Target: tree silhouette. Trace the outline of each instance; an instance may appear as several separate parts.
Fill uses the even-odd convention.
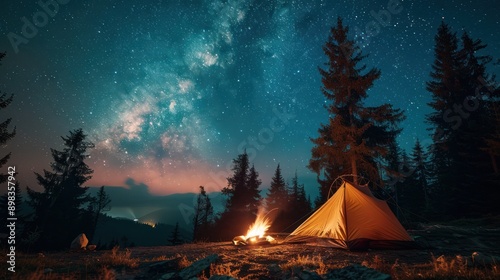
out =
[[[424,216],[431,211],[429,182],[430,172],[428,168],[427,156],[419,140],[417,140],[411,154],[411,159],[413,171],[411,175],[414,179],[416,186],[416,196],[415,198],[418,202],[418,214]]]
[[[332,28],[328,40],[322,49],[328,58],[325,69],[319,68],[323,83],[322,94],[332,103],[326,107],[330,116],[327,124],[322,124],[318,131],[319,137],[311,139],[314,145],[308,167],[319,176],[327,177],[329,181],[321,180],[320,201],[326,201],[325,194],[331,183],[338,176],[344,174],[362,175],[369,178],[372,182],[381,183],[377,161],[387,153],[388,145],[393,141],[400,131],[397,126],[403,119],[403,113],[398,109],[393,109],[392,105],[386,104],[376,107],[365,107],[362,101],[368,97],[367,92],[380,75],[380,71],[374,67],[366,72],[366,65],[360,65],[365,57],[353,40],[348,40],[348,27],[343,26],[342,19],[338,18],[336,26]],[[354,175],[354,184],[357,184],[357,177]]]
[[[299,184],[297,172],[296,171],[292,180],[292,184],[288,196],[289,199],[288,204],[289,205],[286,214],[288,223],[287,224],[289,230],[293,226],[297,226],[306,220],[312,209],[310,203],[307,198],[303,184]]]
[[[288,202],[288,195],[284,178],[282,176],[279,163],[276,169],[274,175],[271,180],[271,184],[266,199],[266,207],[268,211],[277,208],[282,211],[286,210]]]
[[[16,127],[13,128],[12,131],[9,131],[9,126],[13,118],[9,118],[4,121],[0,123],[0,145],[4,145],[15,136],[16,132]],[[0,91],[0,110],[6,108],[12,103],[13,99],[13,95],[8,96]],[[11,155],[10,151],[9,153],[0,158],[0,168],[2,168],[8,161]],[[0,174],[0,184],[6,182],[9,175],[7,174]],[[6,54],[0,52],[0,62],[4,58]]]
[[[488,55],[481,55],[482,50],[488,46],[479,39],[472,39],[467,32],[463,32],[461,39],[460,59],[462,68],[460,77],[464,98],[459,105],[463,107],[464,112],[462,123],[458,130],[461,135],[457,140],[459,168],[464,172],[465,181],[462,187],[466,190],[465,195],[470,201],[468,212],[476,214],[499,213],[496,199],[491,198],[500,196],[500,192],[496,186],[500,185],[500,176],[495,163],[500,157],[495,155],[493,150],[489,149],[491,141],[499,140],[495,124],[497,110],[500,103],[500,87],[496,86],[495,75],[487,74],[487,66],[493,59]],[[455,104],[453,110],[458,111]]]
[[[39,248],[55,250],[68,247],[73,238],[91,225],[92,221],[84,218],[89,217],[83,207],[91,200],[87,194],[88,187],[83,187],[84,183],[90,179],[93,172],[84,161],[88,157],[87,150],[95,146],[90,142],[86,141],[86,137],[81,128],[70,132],[70,136],[62,137],[65,148],[61,151],[51,149],[53,160],[51,164],[52,172],[45,170],[43,176],[35,172],[39,184],[43,187],[43,192],[38,192],[28,187],[28,203],[34,210],[33,217],[29,224],[29,230],[39,232],[40,238],[37,244]]]
[[[88,240],[93,240],[94,235],[98,224],[99,218],[103,212],[109,211],[112,208],[110,207],[111,199],[105,191],[104,186],[101,186],[98,192],[95,197],[91,197],[89,204],[88,213],[92,215],[91,219],[92,219],[93,223],[91,228],[89,229],[90,231],[88,235]]]
[[[459,72],[458,49],[458,43],[456,34],[451,32],[447,24],[442,23],[438,29],[438,33],[435,37],[435,48],[434,46],[435,60],[432,69],[431,76],[432,80],[427,83],[427,90],[432,93],[432,101],[428,105],[435,111],[427,116],[427,122],[434,126],[435,132],[434,136],[433,151],[431,160],[436,177],[434,181],[433,189],[435,189],[435,204],[438,208],[436,210],[442,213],[448,212],[453,194],[451,189],[447,189],[447,186],[455,186],[457,185],[461,175],[455,176],[454,171],[456,162],[450,161],[452,153],[457,153],[452,151],[447,145],[453,144],[452,138],[454,135],[452,127],[444,118],[445,112],[453,106],[453,100],[448,96],[454,93],[455,97],[460,90],[458,82]]]
[[[256,215],[258,211],[258,209],[261,203],[262,198],[260,194],[260,189],[259,189],[262,182],[259,178],[259,175],[254,166],[253,164],[251,168],[250,167],[247,183],[248,196],[249,202],[248,207],[248,211]]]
[[[382,193],[375,192],[382,198],[387,200],[389,206],[396,216],[396,217],[400,218],[401,215],[400,210],[400,204],[401,190],[410,172],[408,172],[409,167],[410,166],[406,165],[410,163],[402,161],[404,151],[397,145],[396,141],[393,141],[389,146],[388,152],[384,158],[386,162],[388,168],[385,175],[386,179],[385,185],[386,187],[382,189]]]
[[[271,180],[271,184],[265,201],[267,211],[277,211],[277,215],[270,229],[276,232],[280,232],[284,230],[288,227],[290,221],[287,216],[288,208],[288,196],[287,187],[284,179],[282,176],[279,163],[276,169],[274,175]]]
[[[435,45],[434,49],[435,59],[432,67],[431,80],[427,82],[427,89],[432,95],[432,101],[428,104],[434,111],[427,115],[427,120],[434,131],[431,159],[434,177],[432,183],[434,205],[442,218],[451,217],[460,217],[471,214],[491,211],[497,208],[494,201],[489,199],[492,195],[499,194],[496,187],[490,187],[499,183],[495,170],[496,158],[488,147],[488,141],[495,138],[494,133],[495,123],[490,121],[495,114],[493,109],[498,102],[498,88],[491,87],[494,83],[494,77],[486,74],[486,66],[492,59],[488,56],[482,56],[478,53],[487,46],[480,41],[471,39],[467,33],[462,34],[460,46],[456,33],[452,32],[447,24],[443,23],[439,27],[435,39]]]
[[[22,204],[22,198],[19,183],[15,181],[16,177],[10,175],[16,175],[15,169],[13,174],[6,174],[0,173],[0,184],[4,185],[10,176],[11,179],[7,187],[7,193],[0,198],[0,211],[2,220],[5,221],[9,217],[17,217],[17,228],[19,229],[23,219],[20,215],[20,211]],[[16,134],[16,130],[15,126],[10,132],[9,126],[13,118],[9,118],[0,123],[0,145],[5,146],[9,140],[13,139]],[[13,95],[8,96],[0,91],[0,110],[9,106],[13,100]],[[5,170],[3,168],[10,158],[11,154],[10,152],[0,158],[0,166],[1,170]],[[10,212],[9,209],[9,196],[14,202],[14,211]],[[9,229],[4,226],[0,231],[2,233],[7,233]],[[5,53],[0,53],[0,61],[5,57]],[[12,210],[12,202],[10,206]]]
[[[255,206],[260,204],[260,196],[258,190],[259,183],[258,174],[253,167],[249,168],[250,164],[246,151],[233,160],[233,168],[232,166],[233,175],[227,179],[228,185],[222,189],[222,193],[228,197],[225,208],[216,223],[215,230],[216,228],[218,238],[225,240],[233,237],[237,235],[245,234],[249,226],[255,220],[256,214]]]
[[[418,220],[421,216],[420,217],[421,210],[425,208],[424,199],[424,194],[423,190],[419,185],[413,173],[414,167],[411,161],[406,152],[403,152],[401,158],[402,156],[402,164],[401,171],[407,175],[404,179],[396,185],[397,192],[398,212],[398,217],[403,223],[407,223]],[[403,211],[400,214],[399,208]]]
[[[213,207],[209,198],[203,186],[200,186],[200,194],[198,195],[197,202],[193,219],[193,241],[199,241],[204,239],[206,240],[210,238],[209,231],[213,221]]]
[[[233,211],[246,211],[250,203],[249,201],[247,184],[249,176],[249,163],[248,156],[245,151],[243,154],[238,155],[238,157],[233,160],[233,168],[232,166],[233,176],[228,178],[227,177],[228,187],[223,188],[222,192],[229,197],[227,203],[226,208]]]
[[[171,245],[178,245],[182,243],[182,240],[180,239],[179,226],[177,221],[176,224],[171,234],[171,236],[168,240]]]

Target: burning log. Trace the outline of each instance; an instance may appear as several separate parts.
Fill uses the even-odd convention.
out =
[[[260,210],[254,223],[250,226],[248,231],[246,235],[237,236],[233,238],[233,244],[237,246],[254,245],[260,245],[275,244],[276,240],[270,236],[265,234],[271,225],[272,221],[266,214],[262,214]]]
[[[241,235],[242,236],[237,236],[233,238],[233,244],[237,246],[256,245],[263,245],[274,244],[277,242],[276,241],[273,237],[268,235],[263,237],[255,236],[248,237]]]

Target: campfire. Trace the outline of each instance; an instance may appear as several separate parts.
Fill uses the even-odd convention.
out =
[[[264,214],[259,211],[255,221],[249,228],[246,235],[237,236],[233,238],[233,245],[255,245],[272,244],[277,242],[272,236],[266,235],[266,231],[268,230],[272,223],[271,219]]]

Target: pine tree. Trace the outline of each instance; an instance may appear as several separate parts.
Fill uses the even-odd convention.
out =
[[[178,245],[182,243],[182,241],[180,237],[179,226],[177,221],[176,224],[171,234],[171,236],[168,240],[168,242],[172,245]]]
[[[83,208],[90,200],[87,194],[88,187],[83,187],[83,184],[90,179],[93,172],[84,161],[88,157],[87,150],[95,146],[90,142],[86,141],[86,136],[80,128],[70,132],[69,137],[62,137],[65,148],[61,151],[52,149],[52,156],[54,161],[51,164],[52,172],[45,170],[43,176],[35,172],[39,184],[43,187],[43,192],[38,192],[28,187],[27,189],[28,197],[27,203],[34,209],[34,216],[30,223],[29,231],[36,231],[40,233],[40,238],[37,246],[44,249],[50,249],[54,250],[68,247],[74,237],[81,233],[91,225],[93,221],[86,219],[82,219],[82,217],[90,217]]]
[[[254,164],[250,169],[247,183],[248,195],[249,202],[247,211],[256,215],[258,211],[258,209],[261,203],[262,198],[260,194],[260,190],[259,190],[261,183],[258,172],[255,169]]]
[[[228,186],[222,189],[222,193],[228,197],[225,208],[216,223],[215,229],[219,231],[215,234],[222,239],[228,239],[240,234],[245,234],[249,226],[256,218],[255,206],[259,204],[257,200],[258,196],[258,186],[260,181],[254,167],[252,172],[249,168],[250,164],[246,151],[233,160],[233,176],[227,178]]]
[[[292,181],[290,189],[288,191],[288,205],[290,206],[290,210],[294,209],[297,205],[299,200],[299,188],[297,171],[296,171],[293,178],[292,177]]]
[[[197,202],[195,209],[195,213],[193,219],[193,241],[206,240],[210,238],[209,233],[210,228],[213,220],[213,207],[209,198],[203,186],[200,186],[200,194],[198,195]]]
[[[0,173],[0,185],[7,185],[7,193],[0,198],[0,210],[2,220],[5,221],[9,217],[13,217],[12,214],[18,219],[17,223],[18,229],[22,223],[22,218],[19,212],[22,205],[22,198],[18,182],[14,180],[17,178],[8,174],[4,174]],[[16,129],[15,127],[10,131],[9,126],[13,118],[9,118],[0,123],[0,145],[5,146],[9,140],[13,139],[16,133]],[[0,109],[4,109],[12,103],[13,99],[13,95],[8,96],[0,91]],[[3,167],[8,161],[12,153],[8,153],[0,158],[0,166],[1,170],[7,170]],[[9,196],[14,198],[15,208],[13,212],[9,213]],[[0,231],[0,233],[7,233],[8,229],[4,226]],[[5,57],[5,53],[0,53],[0,62]],[[14,189],[13,191],[14,195],[10,194],[12,186]],[[10,184],[5,184],[8,180]],[[15,170],[12,170],[16,176]],[[10,175],[11,180],[8,179]]]
[[[399,218],[400,216],[400,203],[399,201],[402,185],[409,174],[404,171],[408,168],[402,161],[404,151],[401,150],[395,141],[393,141],[389,146],[388,154],[384,158],[387,165],[387,169],[385,169],[385,188],[382,189],[380,193],[377,193],[378,196],[387,201],[388,204],[395,215]]]
[[[289,207],[288,207],[286,215],[289,226],[294,225],[298,226],[306,219],[308,215],[311,211],[311,206],[306,196],[305,190],[303,184],[299,184],[297,172],[296,171],[292,181],[292,185],[288,195],[289,199],[288,203]]]
[[[428,164],[424,150],[420,143],[421,142],[417,139],[411,155],[412,167],[413,171],[411,175],[417,185],[416,198],[418,201],[420,211],[417,212],[421,215],[430,212],[429,183],[429,176],[430,176],[428,168],[427,169]]]
[[[272,178],[270,187],[265,201],[267,211],[277,211],[276,218],[271,226],[270,230],[274,232],[281,232],[286,229],[289,225],[289,219],[288,214],[289,210],[288,206],[288,201],[289,201],[286,183],[281,173],[280,165],[278,165]]]
[[[309,196],[306,196],[305,188],[304,184],[299,184],[298,193],[299,208],[302,215],[301,219],[305,220],[312,210],[311,203]]]
[[[414,167],[411,161],[406,152],[402,152],[402,166],[401,170],[406,175],[403,181],[397,184],[398,206],[402,210],[400,214],[398,210],[398,217],[402,222],[407,224],[419,220],[421,216],[420,214],[422,209],[425,207],[424,202],[424,194],[422,189],[416,180],[414,172]]]
[[[229,210],[242,212],[246,211],[249,204],[247,183],[249,176],[249,160],[246,151],[242,154],[238,155],[238,157],[233,160],[233,165],[232,169],[233,173],[233,177],[227,178],[228,183],[227,187],[223,188],[222,193],[229,196],[226,207]]]
[[[377,160],[384,156],[387,152],[388,146],[395,138],[400,131],[397,127],[398,123],[404,119],[402,112],[398,109],[394,109],[389,103],[376,107],[365,107],[362,101],[368,97],[367,92],[380,75],[380,70],[373,68],[365,72],[366,65],[359,66],[365,57],[353,41],[348,39],[348,28],[343,25],[341,17],[339,18],[336,27],[331,28],[331,33],[323,49],[328,58],[327,69],[319,69],[323,82],[322,92],[326,99],[333,103],[326,107],[330,115],[328,124],[321,125],[318,138],[312,139],[314,146],[312,150],[312,156],[308,167],[319,176],[321,175],[329,179],[330,184],[338,175],[347,174],[354,174],[354,184],[358,184],[356,175],[361,175],[376,183],[381,183],[377,164]],[[320,180],[321,185],[320,195],[322,196],[329,191],[324,189],[330,185]],[[319,201],[324,201],[327,197],[322,197]]]
[[[1,123],[0,124],[0,145],[4,145],[15,136],[16,132],[16,127],[9,133],[9,126],[13,118],[9,118]],[[7,98],[6,94],[0,94],[0,109],[6,108],[13,100],[13,95],[8,96]],[[11,155],[10,151],[0,159],[0,168],[2,168],[8,161]],[[6,182],[9,175],[5,174],[0,174],[0,184]]]
[[[292,185],[291,190],[289,196],[290,209],[295,211],[296,215],[295,220],[301,218],[312,210],[310,203],[306,195],[305,188],[303,184],[299,184],[297,172],[296,171],[292,181]]]
[[[92,241],[98,224],[99,218],[102,214],[104,212],[111,210],[110,204],[111,200],[107,193],[105,191],[104,186],[101,186],[98,192],[95,197],[91,197],[89,204],[88,212],[91,216],[90,219],[94,222],[89,230],[88,239]]]
[[[15,126],[9,133],[9,126],[13,118],[9,118],[4,121],[0,123],[0,145],[4,145],[16,135],[16,130]],[[12,103],[13,99],[13,95],[8,96],[0,91],[0,109],[4,109]],[[4,156],[0,158],[0,168],[2,168],[8,161],[12,153],[9,153]],[[7,174],[0,174],[0,184],[6,182],[9,175]],[[5,53],[0,53],[0,61],[5,57]]]
[[[442,23],[435,38],[435,61],[432,66],[431,81],[427,82],[427,90],[432,93],[432,101],[428,105],[435,111],[427,116],[427,121],[434,126],[435,132],[433,137],[434,143],[432,156],[431,160],[434,168],[433,174],[436,175],[433,188],[436,192],[434,198],[438,201],[432,202],[439,208],[435,209],[439,212],[449,214],[453,212],[452,208],[456,187],[462,179],[460,174],[454,174],[457,170],[456,166],[457,162],[450,156],[457,154],[455,143],[456,143],[455,132],[449,122],[444,118],[444,114],[451,108],[460,90],[459,79],[460,74],[459,71],[460,67],[459,63],[458,44],[456,34],[452,32],[446,24]]]
[[[285,210],[287,206],[288,202],[288,197],[285,180],[282,176],[281,171],[279,163],[273,176],[266,200],[266,207],[268,211],[273,210],[271,209],[277,208],[281,210]]]
[[[486,64],[492,60],[489,56],[479,56],[478,52],[486,47],[480,40],[473,40],[465,32],[462,38],[460,48],[457,36],[446,24],[442,23],[435,38],[435,58],[431,75],[431,79],[427,84],[427,90],[432,93],[432,101],[428,105],[435,111],[427,115],[427,120],[434,130],[433,145],[431,156],[431,160],[435,169],[432,188],[434,192],[434,205],[442,217],[460,217],[486,210],[490,211],[492,207],[485,207],[483,200],[485,196],[492,197],[490,191],[494,192],[497,188],[486,188],[493,182],[487,182],[487,178],[495,171],[491,164],[491,155],[487,153],[487,139],[494,127],[488,120],[493,113],[487,109],[493,100],[488,87],[480,83],[485,81],[492,82],[492,78],[486,74]]]
[[[384,159],[386,161],[387,167],[385,174],[386,183],[385,185],[389,188],[394,188],[396,184],[403,180],[408,174],[404,174],[401,169],[402,168],[401,157],[402,152],[400,148],[397,144],[396,141],[392,141],[388,148],[388,152]]]
[[[466,191],[465,196],[471,200],[468,211],[479,214],[494,213],[499,213],[496,200],[490,198],[500,196],[500,192],[496,186],[500,184],[500,177],[495,167],[497,158],[488,148],[489,139],[495,139],[495,106],[498,106],[500,98],[500,88],[495,85],[495,76],[487,73],[487,65],[493,60],[491,56],[479,54],[488,46],[479,39],[473,40],[465,31],[461,37],[462,47],[459,53],[462,65],[461,80],[464,92],[464,100],[456,108],[463,109],[459,112],[463,118],[462,124],[458,129],[461,133],[457,144],[459,152],[458,158],[460,167],[464,172],[464,177],[468,179],[462,186]]]

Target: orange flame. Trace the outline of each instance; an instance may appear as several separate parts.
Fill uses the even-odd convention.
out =
[[[255,221],[249,228],[245,237],[247,239],[251,237],[257,237],[262,238],[271,225],[271,220],[262,213],[259,213]]]

